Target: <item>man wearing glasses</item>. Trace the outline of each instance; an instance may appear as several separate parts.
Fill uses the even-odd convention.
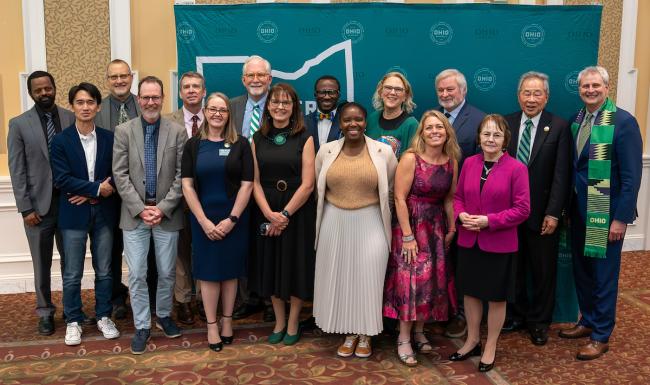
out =
[[[312,135],[314,141],[316,153],[322,144],[339,139],[340,135],[339,121],[336,117],[336,113],[340,96],[340,82],[333,76],[329,75],[325,75],[316,80],[314,94],[318,108],[307,116],[305,120],[308,132]]]
[[[271,64],[265,59],[256,55],[252,55],[244,62],[242,72],[242,82],[248,93],[231,99],[232,116],[237,132],[251,141],[253,134],[261,127],[261,120],[272,78],[271,73]],[[247,280],[243,277],[239,282],[239,294],[242,302],[232,315],[234,320],[246,318],[264,308],[263,321],[270,322],[276,320],[270,300],[263,301],[256,293],[249,292],[247,288]]]

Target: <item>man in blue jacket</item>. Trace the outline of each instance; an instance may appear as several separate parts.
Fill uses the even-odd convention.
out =
[[[97,87],[89,83],[82,83],[71,88],[69,95],[69,102],[75,115],[75,123],[55,136],[52,144],[51,157],[54,184],[60,191],[58,224],[61,230],[66,258],[63,274],[63,294],[64,312],[67,324],[65,339],[65,345],[79,345],[81,341],[83,315],[80,291],[85,259],[87,239],[90,235],[92,262],[95,274],[95,310],[97,318],[97,327],[107,339],[118,338],[120,334],[110,317],[112,312],[111,295],[112,290],[111,257],[113,230],[118,211],[111,179],[113,136],[112,132],[95,126],[94,119],[100,107],[101,94]]]

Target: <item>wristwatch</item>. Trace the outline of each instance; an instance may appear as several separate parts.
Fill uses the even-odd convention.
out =
[[[238,219],[238,217],[233,215],[230,215],[228,218],[232,221],[230,222],[237,223]]]
[[[290,215],[288,211],[287,210],[283,210],[282,209],[281,214],[287,218],[290,218]]]

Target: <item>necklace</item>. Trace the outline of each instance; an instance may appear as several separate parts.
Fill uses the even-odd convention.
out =
[[[286,143],[289,132],[278,132],[280,133],[276,133],[272,138],[265,136],[267,139],[277,146],[281,146],[285,144]]]
[[[484,181],[486,181],[488,176],[492,169],[494,165],[494,164],[490,167],[488,168],[486,163],[484,163],[483,166],[483,172],[481,176],[481,180]]]

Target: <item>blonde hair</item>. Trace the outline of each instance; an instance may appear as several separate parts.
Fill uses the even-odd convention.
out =
[[[231,144],[237,142],[238,136],[235,128],[234,121],[231,116],[232,110],[230,101],[228,97],[224,94],[220,92],[214,92],[209,95],[206,100],[204,109],[204,113],[205,117],[203,122],[200,128],[200,139],[207,139],[209,127],[207,113],[207,107],[212,99],[218,98],[224,101],[228,110],[228,116],[226,124],[222,136],[225,142]]]
[[[413,101],[413,94],[411,85],[403,74],[399,72],[390,72],[383,76],[383,77],[377,85],[376,89],[372,97],[372,104],[375,110],[382,110],[384,107],[383,101],[381,95],[384,83],[388,78],[392,77],[396,77],[400,79],[404,85],[405,89],[405,94],[406,98],[402,105],[402,109],[408,113],[412,113],[412,111],[416,108],[416,104]]]
[[[423,135],[426,120],[431,117],[437,118],[443,124],[447,137],[443,149],[444,154],[457,161],[461,158],[461,151],[457,141],[455,132],[452,126],[442,112],[435,110],[427,110],[422,116],[407,152],[412,152],[419,155],[423,154],[425,151],[425,145]]]

